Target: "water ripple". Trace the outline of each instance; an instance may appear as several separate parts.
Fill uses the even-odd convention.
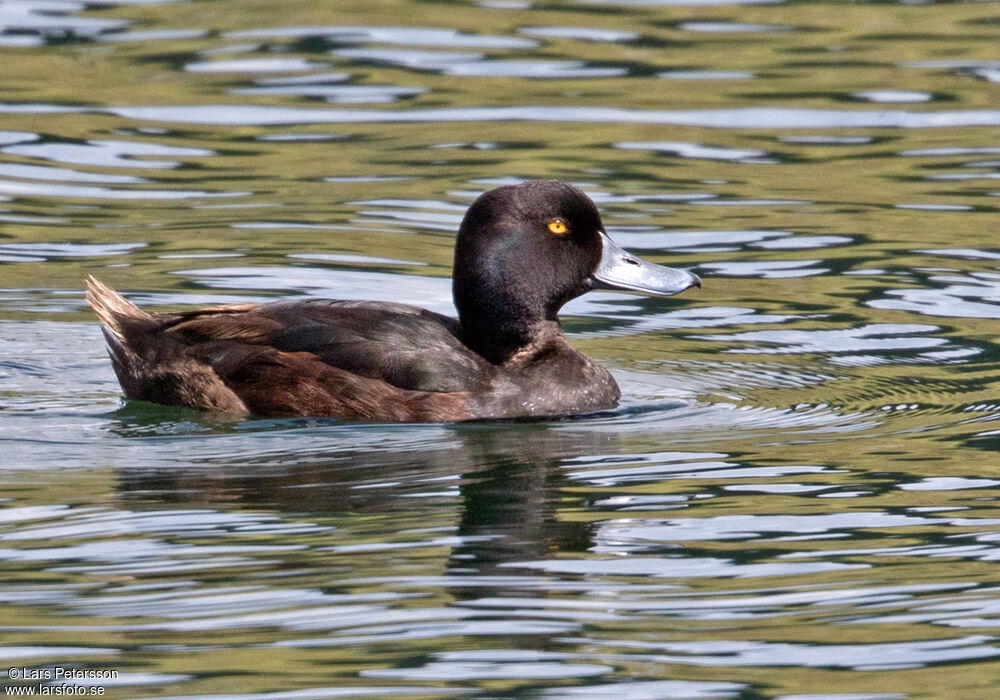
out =
[[[435,654],[433,660],[420,667],[387,669],[375,669],[362,671],[363,676],[377,678],[389,678],[413,680],[449,680],[454,681],[478,679],[497,680],[519,678],[544,679],[579,678],[603,675],[613,670],[611,666],[581,663],[573,659],[575,655],[531,651],[507,650],[486,653],[474,651],[460,651]]]
[[[237,59],[220,61],[194,62],[185,65],[185,70],[196,73],[220,73],[225,72],[248,73],[269,73],[298,72],[326,68],[326,64],[318,63],[297,58],[257,58],[253,59]]]
[[[228,32],[223,35],[228,38],[321,38],[333,44],[381,43],[452,48],[514,49],[534,48],[538,45],[535,41],[513,37],[464,33],[452,29],[414,26],[403,27],[377,26],[335,26],[305,26],[257,29]]]
[[[857,670],[882,670],[894,668],[913,668],[952,661],[990,658],[1000,655],[1000,650],[991,645],[992,639],[986,636],[970,636],[956,639],[933,639],[876,644],[796,644],[744,641],[703,643],[703,642],[650,643],[627,640],[580,639],[573,642],[640,650],[655,653],[642,656],[648,662],[717,666],[746,666],[767,667],[788,665],[807,667],[846,668]]]
[[[954,318],[972,318],[995,319],[1000,318],[1000,273],[972,273],[968,275],[933,275],[926,281],[936,287],[889,290],[885,293],[890,299],[877,299],[867,302],[873,309],[897,309],[915,312],[921,315]]]
[[[1000,126],[1000,110],[974,110],[943,112],[865,111],[757,107],[699,110],[644,110],[617,108],[550,106],[485,107],[383,111],[310,109],[248,105],[177,105],[173,106],[125,106],[109,108],[110,113],[131,119],[191,124],[249,126],[331,123],[369,123],[522,121],[541,122],[652,124],[730,129],[915,128],[951,128],[981,126]],[[14,107],[0,105],[0,113]],[[39,104],[38,109],[51,109]]]
[[[0,193],[12,194],[21,197],[48,197],[68,199],[135,200],[173,200],[218,197],[242,197],[252,194],[246,191],[240,192],[213,192],[202,190],[168,189],[114,189],[106,187],[78,186],[59,184],[45,184],[7,180],[0,180]]]
[[[82,5],[75,2],[66,2],[59,0],[42,0],[33,2],[5,2],[0,5],[0,32],[15,32],[27,34],[28,37],[22,45],[29,46],[40,45],[47,39],[57,39],[71,37],[94,38],[105,32],[120,31],[131,23],[123,20],[82,17],[68,14],[80,9]],[[120,4],[125,4],[128,0],[123,0]]]
[[[682,158],[695,159],[719,160],[733,162],[766,163],[777,162],[763,151],[734,149],[690,143],[674,142],[623,142],[614,145],[618,148],[629,150],[647,150],[662,153],[670,153]]]
[[[214,155],[213,151],[205,149],[164,145],[151,142],[108,140],[92,140],[84,144],[53,141],[3,147],[3,153],[30,157],[70,164],[77,164],[113,168],[177,168],[181,162],[170,160],[151,160],[150,157],[205,157]]]

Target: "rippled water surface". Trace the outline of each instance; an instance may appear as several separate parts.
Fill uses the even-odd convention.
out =
[[[995,3],[726,2],[722,0],[403,0],[256,2],[121,0],[6,0],[0,4],[0,667],[7,688],[56,688],[60,681],[19,677],[56,668],[116,670],[116,679],[73,682],[112,698],[158,697],[305,700],[345,697],[759,698],[844,700],[995,697],[1000,679],[1000,83],[1000,11]],[[91,273],[149,307],[307,296],[386,299],[452,313],[449,280],[454,231],[466,206],[484,188],[538,176],[575,181],[599,203],[614,239],[648,259],[696,270],[706,287],[667,300],[598,292],[569,304],[563,317],[572,342],[615,372],[626,396],[618,409],[597,415],[533,424],[355,425],[316,420],[227,420],[122,399],[81,287]]]

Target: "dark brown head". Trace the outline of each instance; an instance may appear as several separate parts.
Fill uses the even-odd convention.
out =
[[[701,283],[694,274],[648,263],[626,253],[607,237],[596,205],[577,187],[558,181],[533,181],[497,188],[483,193],[466,212],[457,237],[453,277],[453,292],[466,344],[491,361],[499,363],[527,344],[545,321],[556,321],[559,309],[567,302],[593,288],[626,289],[659,295],[671,295]]]

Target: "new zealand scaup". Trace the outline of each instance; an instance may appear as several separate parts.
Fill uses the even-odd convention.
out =
[[[87,299],[103,323],[112,363],[126,397],[195,409],[264,416],[326,416],[355,421],[409,422],[550,416],[606,409],[615,406],[621,391],[609,372],[567,343],[556,314],[566,302],[594,288],[626,289],[656,295],[671,295],[702,284],[694,274],[645,262],[620,249],[606,234],[596,205],[578,188],[558,181],[532,181],[487,191],[473,203],[461,223],[455,249],[453,291],[459,319],[398,303],[314,300],[220,306],[166,314],[147,313],[92,277],[87,280]]]

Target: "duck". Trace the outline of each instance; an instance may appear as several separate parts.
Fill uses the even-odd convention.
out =
[[[100,320],[111,363],[126,398],[240,416],[277,417],[324,417],[356,422],[456,422],[472,420],[531,419],[590,413],[615,408],[622,393],[610,371],[568,344],[557,314],[567,302],[593,289],[615,289],[666,297],[703,284],[697,274],[644,261],[622,249],[607,234],[596,204],[577,186],[554,180],[533,180],[488,190],[477,197],[464,215],[456,237],[452,282],[457,318],[394,302],[305,299],[217,306],[166,313],[147,312],[92,276],[86,280],[86,299]]]

